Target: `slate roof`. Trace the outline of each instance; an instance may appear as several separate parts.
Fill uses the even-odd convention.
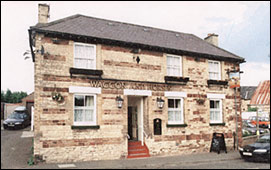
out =
[[[257,105],[270,105],[270,80],[265,80],[267,81],[261,81],[258,86],[253,95],[251,99],[250,104]]]
[[[253,95],[255,90],[256,90],[257,86],[241,86],[241,92],[240,90],[241,94],[241,98],[246,100],[250,100],[252,96]]]
[[[36,26],[30,27],[30,30],[34,30],[38,32],[64,33],[81,36],[94,37],[108,40],[112,40],[124,42],[131,43],[146,45],[155,47],[159,47],[178,50],[186,52],[190,52],[215,56],[218,56],[224,58],[233,59],[244,63],[244,58],[238,56],[223,49],[211,44],[196,36],[195,35],[172,31],[149,27],[114,21],[85,16],[78,14],[69,17],[44,24],[37,24]]]

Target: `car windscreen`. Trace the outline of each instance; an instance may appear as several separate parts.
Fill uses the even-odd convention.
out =
[[[266,136],[263,136],[256,141],[258,143],[270,143],[270,136],[268,135],[264,135]]]
[[[8,116],[8,118],[13,119],[23,119],[25,114],[17,112],[15,112],[11,114]]]

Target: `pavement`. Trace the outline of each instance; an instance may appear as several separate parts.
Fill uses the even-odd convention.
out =
[[[178,168],[190,165],[201,164],[208,164],[211,162],[218,162],[236,160],[241,160],[239,153],[236,151],[231,151],[227,153],[222,153],[218,154],[213,152],[209,153],[205,153],[193,154],[177,156],[157,157],[143,158],[133,159],[111,160],[92,161],[86,162],[67,163],[63,164],[52,164],[40,163],[36,165],[28,167],[28,169],[60,169],[64,168],[66,169],[70,168],[77,169],[87,169],[85,168],[92,169],[136,169],[140,168],[147,169],[161,169],[172,167]]]

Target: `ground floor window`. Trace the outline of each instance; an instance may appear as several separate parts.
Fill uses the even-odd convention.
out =
[[[74,125],[96,125],[96,95],[92,95],[86,94],[88,95],[78,94],[74,94]]]
[[[169,98],[168,101],[168,124],[182,124],[184,123],[183,118],[183,99],[181,98]]]
[[[222,100],[220,99],[210,99],[210,123],[221,123],[223,122],[222,109]]]

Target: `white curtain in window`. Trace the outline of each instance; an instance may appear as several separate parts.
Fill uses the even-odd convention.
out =
[[[94,96],[82,95],[75,95],[75,99],[74,114],[74,122],[79,123],[85,123],[85,124],[89,122],[93,122],[94,120]]]
[[[94,46],[88,46],[79,44],[75,44],[75,54],[74,59],[75,63],[74,64],[76,68],[80,68],[93,69],[95,68],[95,62],[94,64],[95,58],[95,50]]]
[[[181,99],[168,99],[168,123],[177,124],[182,124],[183,122],[183,115],[182,111],[183,107],[182,109]]]
[[[181,66],[180,57],[171,56],[167,56],[167,74],[170,76],[181,76],[180,69]]]

